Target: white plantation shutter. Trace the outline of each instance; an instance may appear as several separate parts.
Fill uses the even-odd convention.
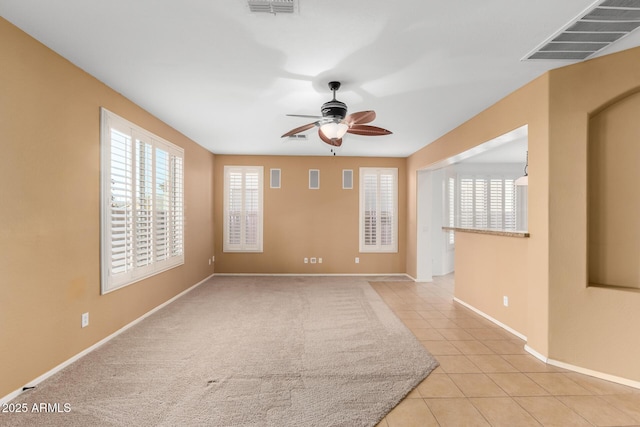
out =
[[[170,257],[176,257],[183,256],[184,252],[184,177],[183,158],[175,155],[170,157],[170,180],[171,186],[169,200],[170,198],[170,219],[169,223],[170,247]]]
[[[106,110],[101,109],[102,183],[101,245],[102,249],[101,274],[101,290],[105,293],[184,263],[183,247],[184,241],[183,150]]]
[[[259,184],[260,178],[258,171],[250,171],[245,174],[245,187],[244,210],[245,214],[244,223],[244,242],[247,247],[257,248],[259,233],[258,222],[260,215],[259,193],[260,188]]]
[[[360,168],[360,252],[397,252],[397,228],[398,224],[397,211],[398,186],[397,179],[397,168]]]
[[[377,221],[377,208],[378,204],[377,197],[378,193],[377,188],[377,176],[374,174],[362,175],[363,185],[360,187],[364,189],[364,227],[363,231],[364,245],[367,246],[374,247],[378,244]]]
[[[224,208],[225,212],[224,221],[224,243],[223,248],[225,252],[262,252],[263,206],[263,167],[225,166],[224,175]]]
[[[506,230],[516,230],[516,201],[515,180],[504,178],[504,203],[503,207],[504,213],[504,219],[503,228]]]
[[[133,196],[132,149],[131,138],[111,128],[110,133],[111,144],[110,151],[111,161],[109,167],[110,178],[108,182],[110,199],[107,204],[106,220],[110,225],[110,238],[109,243],[111,247],[110,257],[105,264],[111,265],[112,274],[120,274],[131,270],[133,255]]]
[[[396,216],[396,180],[395,175],[388,173],[379,174],[379,187],[380,209],[379,213],[380,231],[380,245],[383,247],[390,247],[394,245],[396,232],[394,228]]]
[[[169,151],[162,148],[156,147],[155,166],[155,205],[154,209],[155,215],[155,254],[156,260],[164,260],[174,256],[180,256],[183,252],[184,209],[183,202],[183,158],[171,155]]]
[[[463,177],[460,181],[460,189],[459,194],[460,200],[459,205],[460,207],[459,222],[458,226],[464,228],[475,228],[474,213],[474,201],[475,197],[474,192],[474,179],[472,178]]]
[[[169,157],[168,153],[160,148],[156,148],[155,176],[156,178],[154,187],[155,193],[155,249],[157,260],[163,260],[168,258],[170,249],[170,232],[169,228],[170,214],[169,192],[171,188]]]
[[[504,226],[504,180],[492,178],[490,181],[489,194],[490,192],[489,201],[489,222],[488,227],[492,229],[502,229]]]
[[[456,212],[455,208],[456,204],[456,180],[453,176],[448,178],[447,205],[447,219],[448,217],[447,225],[450,227],[456,227]],[[447,241],[448,245],[454,245],[455,241],[455,233],[453,230],[449,230],[448,232]]]
[[[475,188],[474,189],[474,226],[477,228],[488,228],[488,202],[487,198],[488,194],[488,180],[481,178],[476,178],[474,184]]]
[[[143,267],[153,263],[153,190],[152,145],[137,139],[135,144],[137,164],[135,169],[136,173],[135,187],[136,191],[135,200],[135,218],[136,216],[134,239],[135,237],[135,267]]]
[[[229,247],[241,246],[242,222],[242,203],[243,181],[243,175],[242,171],[228,171],[226,186],[228,186],[228,193],[225,199],[227,206],[226,211],[227,225],[225,228],[227,235],[225,241]]]
[[[459,205],[458,227],[468,228],[511,230],[516,230],[516,198],[514,178],[466,176],[460,179],[458,201]]]

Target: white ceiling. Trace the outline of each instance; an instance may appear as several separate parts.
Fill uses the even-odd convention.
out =
[[[251,14],[245,0],[0,0],[0,15],[209,150],[218,154],[330,155],[330,146],[322,143],[313,129],[307,140],[289,141],[279,138],[286,131],[312,121],[285,114],[319,114],[320,105],[332,98],[326,83],[334,79],[343,82],[337,98],[347,104],[350,112],[374,109],[378,118],[371,124],[392,130],[394,135],[373,137],[346,135],[339,156],[407,156],[440,137],[511,92],[550,69],[569,64],[565,61],[520,61],[525,55],[595,3],[591,0],[469,0],[447,1],[399,0],[298,0],[294,15]],[[638,30],[599,54],[640,45]]]

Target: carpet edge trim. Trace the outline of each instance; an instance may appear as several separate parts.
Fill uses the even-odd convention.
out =
[[[399,398],[396,402],[392,402],[389,409],[385,410],[383,415],[377,420],[375,425],[379,424],[384,418],[410,394],[436,369],[440,366],[440,364],[435,357],[431,355],[433,361],[427,370],[428,371],[419,377],[420,379],[415,381],[415,382],[407,393]]]

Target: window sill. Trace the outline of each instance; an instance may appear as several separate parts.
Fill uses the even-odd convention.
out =
[[[493,229],[479,229],[471,228],[449,227],[442,227],[443,230],[448,231],[467,232],[469,233],[484,234],[500,236],[508,237],[525,238],[529,238],[531,234],[527,231],[513,231]]]

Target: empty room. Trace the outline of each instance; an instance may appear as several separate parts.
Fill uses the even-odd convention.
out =
[[[491,1],[477,2],[246,0],[172,1],[0,0],[0,355],[0,425],[15,426],[528,426],[640,426],[640,194],[632,188],[640,179],[640,0]]]

